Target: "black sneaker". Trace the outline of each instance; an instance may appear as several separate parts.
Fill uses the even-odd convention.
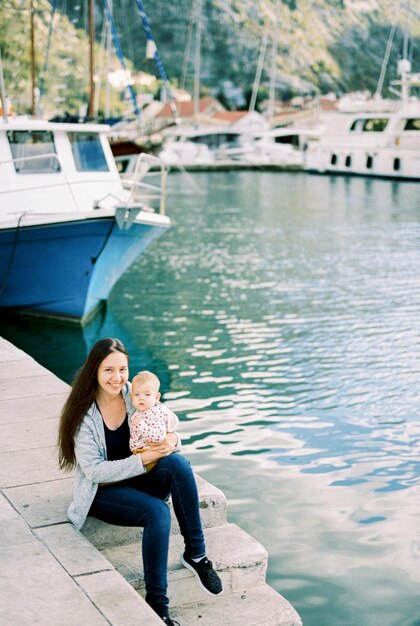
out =
[[[223,592],[223,588],[221,580],[217,573],[213,570],[212,562],[205,557],[198,562],[195,562],[184,553],[181,560],[183,565],[195,574],[200,585],[205,592],[212,595],[218,595]]]
[[[177,621],[173,620],[168,616],[163,616],[162,618],[161,616],[162,621],[168,626],[180,626],[180,625]]]

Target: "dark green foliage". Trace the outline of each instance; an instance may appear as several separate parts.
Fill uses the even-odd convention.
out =
[[[371,17],[367,29],[363,29],[358,25],[354,25],[344,33],[341,39],[330,46],[330,51],[339,64],[342,71],[341,88],[346,91],[363,90],[375,91],[381,71],[382,60],[390,30],[389,25],[381,24]],[[403,51],[403,32],[400,30],[395,33],[384,82],[383,97],[389,97],[388,84],[397,77],[397,63]],[[420,37],[413,41],[419,51]],[[317,67],[316,72],[320,77],[321,73]],[[415,70],[415,62],[412,69]]]

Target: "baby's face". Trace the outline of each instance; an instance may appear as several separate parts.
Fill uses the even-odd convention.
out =
[[[133,385],[132,390],[132,401],[135,408],[140,411],[144,411],[149,409],[153,407],[160,398],[160,394],[153,383],[154,382],[146,382],[142,384],[137,384]]]

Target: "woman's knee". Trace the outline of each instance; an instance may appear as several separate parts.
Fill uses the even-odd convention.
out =
[[[164,468],[169,470],[175,473],[183,473],[192,474],[192,469],[190,464],[188,460],[179,453],[173,453],[168,456],[163,458],[159,461],[158,468]]]

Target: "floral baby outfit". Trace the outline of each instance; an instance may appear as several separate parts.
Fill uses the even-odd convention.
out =
[[[144,411],[137,411],[129,418],[130,436],[130,449],[135,455],[145,450],[146,441],[160,442],[165,439],[167,432],[172,432],[176,430],[179,422],[178,416],[161,402],[157,402],[153,407]],[[147,465],[148,472],[157,464],[155,462]]]

